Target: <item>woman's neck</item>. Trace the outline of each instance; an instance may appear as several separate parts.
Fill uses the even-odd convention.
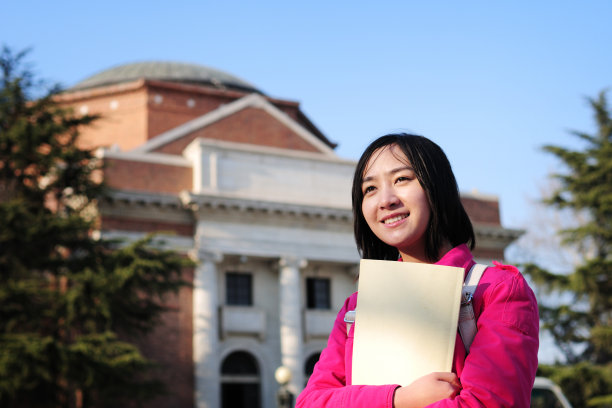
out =
[[[437,257],[434,261],[430,260],[426,255],[425,249],[423,248],[417,251],[399,251],[401,258],[403,262],[428,263],[434,263],[443,257],[446,253],[452,249],[452,245],[448,242],[445,242],[441,247]]]

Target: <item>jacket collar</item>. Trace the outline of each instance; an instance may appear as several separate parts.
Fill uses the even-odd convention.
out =
[[[468,271],[474,263],[473,258],[471,252],[466,244],[462,244],[453,248],[444,255],[436,264],[439,265],[461,267]]]
[[[455,247],[450,250],[438,261],[434,264],[439,265],[461,267],[465,269],[469,269],[474,263],[472,255],[470,250],[466,244],[462,244]],[[402,262],[403,260],[401,256],[399,256],[398,261]]]

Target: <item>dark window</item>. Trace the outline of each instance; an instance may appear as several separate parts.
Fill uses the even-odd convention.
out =
[[[237,273],[231,272],[226,274],[226,304],[229,305],[252,306],[252,275],[247,273]]]
[[[259,370],[258,365],[254,357],[248,353],[243,351],[239,351],[231,354],[223,360],[221,371],[221,404],[222,408],[261,408],[260,385]]]
[[[306,278],[307,294],[307,309],[331,309],[330,288],[330,280],[326,278]]]

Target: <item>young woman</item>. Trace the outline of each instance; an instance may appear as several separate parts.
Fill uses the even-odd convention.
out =
[[[357,303],[357,292],[348,298],[339,313],[325,348],[306,387],[298,397],[297,407],[405,408],[410,407],[529,407],[531,390],[537,366],[539,318],[534,295],[517,268],[494,262],[484,273],[474,294],[473,303],[478,330],[468,355],[459,334],[456,341],[451,373],[431,373],[410,384],[368,385],[351,385],[351,376],[354,324],[348,332],[344,317],[349,310],[354,310]],[[390,134],[377,139],[365,150],[356,167],[352,190],[355,238],[362,258],[430,263],[462,267],[467,272],[475,264],[470,251],[475,243],[473,228],[460,200],[456,181],[449,162],[441,148],[425,137],[404,134]]]

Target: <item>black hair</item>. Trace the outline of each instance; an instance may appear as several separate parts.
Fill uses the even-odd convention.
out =
[[[427,197],[431,211],[429,224],[425,233],[425,255],[431,263],[439,260],[441,248],[448,242],[454,247],[466,243],[472,250],[475,245],[475,237],[473,227],[460,199],[457,183],[450,164],[443,150],[434,142],[422,136],[403,133],[385,135],[375,140],[367,147],[357,164],[353,180],[352,199],[355,238],[360,255],[365,259],[397,260],[399,255],[398,250],[380,240],[372,231],[365,220],[362,210],[363,193],[362,184],[364,173],[369,160],[378,149],[387,146],[395,145],[404,153]]]

